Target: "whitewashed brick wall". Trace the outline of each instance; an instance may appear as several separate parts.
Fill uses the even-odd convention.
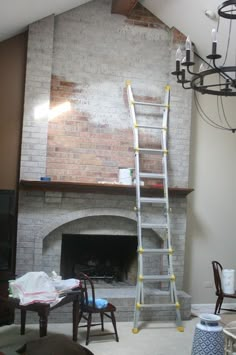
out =
[[[38,180],[41,176],[45,176],[46,170],[47,137],[48,127],[48,113],[50,101],[50,90],[51,82],[53,43],[54,27],[54,16],[50,16],[29,26],[27,60],[25,90],[23,127],[22,140],[21,163],[20,178],[25,179]]]
[[[124,16],[111,14],[111,0],[95,0],[56,17],[51,16],[31,25],[29,30],[28,57],[26,80],[25,104],[21,168],[21,179],[37,180],[46,175],[46,164],[51,164],[49,171],[53,175],[57,155],[46,158],[48,134],[47,126],[48,118],[47,110],[50,102],[50,93],[51,75],[62,79],[69,83],[76,83],[76,92],[70,97],[74,111],[85,113],[88,118],[90,126],[98,127],[105,132],[118,132],[127,139],[130,146],[130,151],[119,155],[119,161],[114,163],[116,152],[104,149],[100,155],[106,156],[106,163],[115,176],[118,171],[117,163],[121,166],[129,166],[133,164],[132,153],[132,139],[131,124],[127,104],[124,99],[125,80],[130,79],[136,95],[159,98],[163,101],[166,85],[171,84],[171,100],[169,142],[169,186],[188,187],[191,110],[191,93],[183,90],[169,73],[174,69],[176,44],[173,44],[173,33],[166,27],[154,28],[132,25],[126,21]],[[99,174],[94,168],[97,163],[91,160],[90,171]],[[78,155],[85,154],[84,149],[77,148]],[[67,171],[68,166],[62,166],[61,170]],[[87,161],[92,159],[90,150]],[[68,145],[71,137],[63,143]],[[41,118],[34,117],[41,113]]]

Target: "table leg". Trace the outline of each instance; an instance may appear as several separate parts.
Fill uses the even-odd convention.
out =
[[[77,296],[76,300],[73,301],[73,341],[77,341],[78,332],[78,328],[79,312],[79,297]]]
[[[22,309],[20,310],[21,316],[21,327],[20,334],[23,335],[25,334],[25,330],[26,316],[26,310]]]
[[[47,308],[43,309],[38,312],[39,318],[39,329],[40,337],[43,337],[47,335],[47,328],[48,320],[49,310],[50,309]]]

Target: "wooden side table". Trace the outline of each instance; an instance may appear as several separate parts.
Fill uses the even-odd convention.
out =
[[[7,302],[9,307],[19,309],[21,312],[21,328],[20,332],[23,336],[25,333],[26,315],[27,311],[32,311],[38,313],[39,319],[39,333],[40,337],[47,336],[47,329],[49,313],[54,310],[66,304],[73,302],[72,318],[73,330],[72,329],[73,334],[72,338],[76,343],[77,339],[78,327],[79,306],[80,300],[81,290],[76,290],[65,293],[65,296],[59,303],[52,307],[48,304],[42,303],[35,303],[27,305],[20,305],[20,300],[15,298],[9,297],[7,298],[0,296],[0,301]]]

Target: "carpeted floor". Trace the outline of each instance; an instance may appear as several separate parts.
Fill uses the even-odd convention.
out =
[[[228,313],[220,314],[221,319],[220,324],[221,322],[222,326],[224,326],[233,321],[236,321],[236,312],[232,313]]]
[[[106,337],[94,337],[88,347],[95,355],[155,355],[187,355],[191,354],[192,344],[195,326],[199,318],[193,318],[192,320],[184,322],[185,332],[177,332],[175,323],[169,322],[147,322],[142,324],[139,334],[132,334],[132,328],[133,324],[128,322],[117,322],[118,330],[120,341],[116,342],[113,335]],[[16,349],[28,340],[38,338],[38,325],[28,325],[24,336],[19,336],[19,326],[12,325],[0,327],[0,350],[6,355],[16,355]],[[71,338],[72,324],[49,324],[48,331],[49,334],[64,334]],[[81,345],[85,345],[85,332],[84,328],[80,328],[78,341]],[[105,327],[108,331],[113,329],[108,323]]]
[[[191,354],[192,342],[196,324],[200,321],[198,317],[193,317],[192,320],[184,322],[185,331],[181,333],[177,331],[174,323],[150,322],[144,323],[142,328],[137,335],[132,333],[132,324],[128,322],[118,322],[118,329],[120,340],[119,344],[115,341],[113,335],[106,337],[94,337],[88,347],[96,355],[119,355],[123,354],[128,355],[148,355],[152,354],[157,355],[187,355]],[[0,350],[7,355],[16,355],[16,350],[27,341],[38,338],[38,325],[27,325],[26,334],[20,337],[18,324],[9,326],[0,327]],[[64,334],[71,338],[72,327],[71,324],[49,324],[49,334]],[[224,313],[220,314],[221,319],[221,323],[223,327],[229,323],[236,320],[236,312],[234,313]],[[85,346],[85,331],[82,327],[79,332],[79,337],[78,342]],[[106,324],[108,331],[112,329],[109,324]]]

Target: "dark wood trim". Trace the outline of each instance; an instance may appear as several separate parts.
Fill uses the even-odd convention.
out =
[[[128,16],[131,12],[138,2],[138,0],[112,0],[112,4],[111,13],[119,14],[121,15]]]
[[[135,195],[135,186],[116,184],[89,183],[68,182],[54,181],[40,181],[20,180],[20,190],[25,190],[30,191],[34,190],[43,191],[71,192],[86,193],[94,193],[120,195]],[[156,197],[163,196],[163,188],[158,186],[142,186],[141,189],[141,193],[145,196],[151,196]],[[187,188],[169,187],[169,195],[172,197],[185,197],[194,190],[193,189]]]

